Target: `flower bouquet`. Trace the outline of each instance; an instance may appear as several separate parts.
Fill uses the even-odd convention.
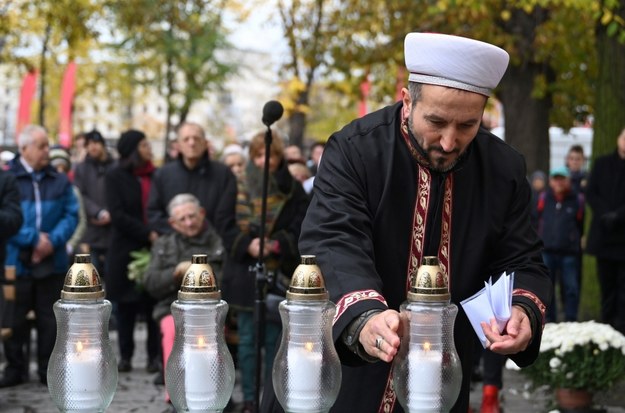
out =
[[[143,287],[143,283],[144,275],[148,268],[151,256],[150,251],[146,248],[144,248],[139,250],[130,252],[131,259],[127,267],[128,273],[128,280],[135,281],[137,289],[141,289]]]
[[[553,389],[576,389],[585,390],[591,393],[607,390],[614,384],[625,377],[625,336],[606,324],[590,321],[580,322],[549,323],[545,325],[539,355],[534,364],[519,371],[530,379],[534,388],[546,385]],[[507,367],[512,369],[517,368],[512,362],[508,360]]]

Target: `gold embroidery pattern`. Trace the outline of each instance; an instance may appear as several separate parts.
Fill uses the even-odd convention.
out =
[[[387,382],[383,396],[382,401],[379,408],[378,413],[390,413],[393,411],[396,400],[396,396],[394,390],[392,376],[392,367],[391,367],[387,381]]]
[[[451,252],[451,227],[452,209],[453,175],[449,174],[446,179],[443,206],[441,228],[441,237],[438,256],[441,269],[448,279],[449,287],[451,287],[451,270],[450,266]]]
[[[512,293],[513,296],[522,296],[527,298],[531,300],[538,308],[541,314],[542,318],[542,322],[543,328],[545,323],[545,315],[546,307],[544,303],[533,293],[527,290],[523,289],[514,289]]]
[[[381,294],[374,290],[361,290],[346,294],[340,299],[336,305],[337,310],[335,316],[333,320],[333,325],[342,316],[349,307],[363,300],[376,300],[382,303],[386,306],[388,306],[387,302]]]
[[[418,171],[417,198],[414,212],[411,249],[407,274],[407,284],[406,289],[410,288],[410,279],[416,275],[423,253],[423,247],[425,235],[427,211],[429,206],[430,192],[430,187],[431,175],[427,169],[418,165]]]

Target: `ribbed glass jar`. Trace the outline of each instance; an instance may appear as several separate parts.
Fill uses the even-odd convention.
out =
[[[228,307],[227,303],[222,300],[209,299],[188,301],[179,299],[172,304],[171,308],[175,323],[176,333],[174,345],[166,366],[165,381],[172,403],[178,412],[202,413],[209,412],[222,412],[229,400],[233,391],[235,378],[234,364],[224,338],[224,325]]]
[[[57,323],[57,333],[55,345],[48,364],[48,383],[49,391],[55,404],[64,413],[89,413],[104,412],[111,402],[116,389],[118,376],[116,359],[108,336],[108,325],[111,312],[111,303],[106,300],[69,300],[61,299],[56,302],[53,307]]]
[[[400,307],[400,313],[404,321],[404,333],[400,347],[393,363],[393,376],[394,388],[399,402],[407,413],[440,413],[449,412],[455,403],[459,394],[462,380],[462,371],[458,355],[455,348],[453,331],[455,320],[458,310],[457,306],[448,302],[405,302]]]
[[[328,412],[336,400],[341,384],[341,371],[340,362],[332,338],[332,321],[336,311],[335,305],[328,301],[304,301],[287,299],[280,304],[279,308],[283,329],[283,338],[276,354],[273,369],[273,385],[278,400],[287,413],[323,413]]]

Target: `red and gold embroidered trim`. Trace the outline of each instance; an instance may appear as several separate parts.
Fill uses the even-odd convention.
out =
[[[342,316],[349,307],[363,300],[376,300],[382,303],[386,306],[388,306],[387,302],[381,294],[374,290],[368,289],[370,290],[365,290],[355,291],[347,294],[342,297],[341,298],[336,305],[337,310],[335,316],[333,320],[333,324]]]
[[[415,203],[412,228],[411,249],[409,257],[406,282],[406,289],[409,289],[412,277],[416,276],[423,254],[423,247],[425,236],[427,218],[427,214],[430,198],[430,193],[431,173],[426,169],[418,165],[418,172],[417,195]]]
[[[545,317],[546,307],[542,301],[533,293],[527,290],[523,289],[514,289],[512,293],[513,296],[522,296],[527,298],[531,300],[538,308],[541,314],[542,318],[542,324],[544,327],[545,321]]]
[[[446,179],[445,184],[445,191],[443,201],[443,206],[441,222],[441,236],[438,253],[439,263],[443,272],[447,277],[449,288],[451,288],[451,240],[452,216],[452,204],[453,182],[453,174],[449,174]]]
[[[378,413],[390,413],[393,411],[396,400],[396,395],[394,391],[393,381],[392,378],[393,368],[391,367],[388,377],[387,382],[383,396],[382,401],[379,408]]]
[[[410,285],[410,281],[416,274],[420,265],[423,255],[427,215],[430,199],[431,175],[427,169],[418,164],[418,176],[419,180],[417,190],[417,197],[414,210],[413,220],[411,249],[408,264],[406,284],[408,289]],[[442,270],[451,286],[451,244],[452,210],[453,175],[449,174],[446,179],[443,200],[443,208],[441,220],[441,236],[438,253],[439,262]]]

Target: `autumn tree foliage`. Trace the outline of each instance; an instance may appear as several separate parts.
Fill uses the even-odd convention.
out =
[[[297,59],[296,52],[288,65],[293,66],[296,61],[305,68],[330,67],[332,77],[345,85],[345,79],[352,78],[350,94],[358,95],[358,82],[366,72],[374,86],[370,97],[376,107],[392,102],[398,81],[402,83],[401,70],[403,64],[403,40],[406,33],[413,31],[430,31],[461,35],[489,42],[504,48],[511,54],[510,67],[494,95],[503,103],[506,141],[525,155],[529,171],[549,168],[549,127],[553,125],[567,129],[595,114],[599,123],[603,100],[599,91],[612,92],[619,89],[613,80],[606,86],[599,70],[618,71],[618,65],[605,59],[623,55],[623,21],[618,17],[623,8],[617,0],[448,0],[407,2],[402,0],[355,0],[319,1],[306,3],[315,4],[318,10],[324,10],[324,29],[315,42],[314,60]],[[295,26],[311,35],[315,14],[309,8],[289,30],[296,35]],[[310,91],[311,77],[303,81],[301,76],[294,76],[301,91]],[[609,40],[600,47],[609,48],[602,55],[597,40],[603,32]],[[623,112],[623,103],[612,99],[611,110]],[[289,42],[292,51],[301,50],[301,44]],[[287,5],[279,2],[278,7],[288,9]],[[600,126],[598,140],[602,139]],[[299,6],[306,2],[296,1]]]

